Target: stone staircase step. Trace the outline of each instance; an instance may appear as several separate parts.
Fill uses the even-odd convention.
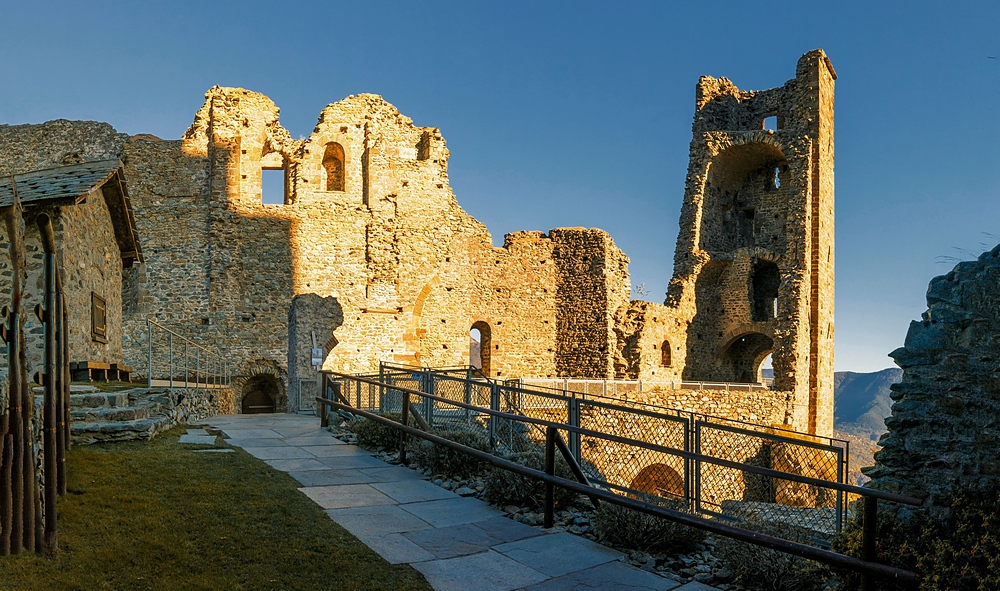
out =
[[[73,408],[70,412],[71,419],[74,423],[78,422],[97,423],[102,422],[107,423],[133,421],[139,419],[145,419],[150,417],[150,406],[133,406],[120,408],[114,407],[110,408],[106,407],[88,408]]]
[[[116,422],[80,422],[71,424],[71,436],[74,444],[85,445],[96,443],[141,439],[149,439],[170,427],[170,420],[166,417],[158,417]]]
[[[105,408],[119,408],[128,407],[130,403],[128,391],[121,391],[119,392],[92,392],[76,394],[70,394],[70,407],[80,409]]]

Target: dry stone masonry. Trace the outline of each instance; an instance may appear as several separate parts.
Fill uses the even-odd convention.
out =
[[[961,262],[948,274],[934,278],[929,285],[926,296],[928,308],[920,320],[911,323],[903,346],[890,354],[903,371],[902,382],[892,386],[892,416],[885,421],[888,431],[880,440],[881,450],[875,454],[876,466],[861,470],[872,478],[871,487],[918,496],[929,494],[928,504],[934,513],[947,514],[947,499],[959,485],[975,491],[988,491],[1000,485],[1000,457],[996,454],[1000,441],[1000,249],[1000,244],[974,261]]]
[[[439,129],[418,126],[379,96],[362,93],[326,106],[308,138],[295,139],[280,125],[278,107],[264,95],[243,89],[213,87],[190,127],[179,141],[120,134],[104,123],[55,121],[39,125],[0,126],[0,174],[39,168],[70,159],[122,158],[145,261],[122,272],[123,352],[138,374],[145,358],[145,320],[149,317],[204,344],[228,351],[246,389],[259,369],[281,380],[278,409],[310,409],[317,377],[310,353],[320,347],[325,369],[348,372],[373,371],[381,360],[437,366],[469,363],[470,327],[480,329],[484,370],[493,377],[571,377],[760,382],[760,365],[773,350],[776,389],[769,401],[752,400],[752,412],[729,401],[709,406],[823,435],[832,433],[833,329],[833,89],[836,76],[823,51],[802,55],[794,78],[778,89],[742,92],[726,79],[704,77],[698,82],[690,159],[672,280],[664,305],[631,300],[627,257],[603,229],[571,228],[511,233],[497,249],[487,229],[460,207],[448,183],[448,149]],[[265,204],[263,174],[279,174],[285,182],[277,204]],[[773,130],[764,129],[766,118],[778,122]]]

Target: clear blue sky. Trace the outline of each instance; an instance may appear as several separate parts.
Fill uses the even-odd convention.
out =
[[[309,134],[323,106],[360,91],[381,94],[419,125],[440,127],[451,150],[450,182],[462,206],[490,228],[498,244],[505,232],[566,226],[602,227],[631,258],[632,283],[644,282],[653,301],[661,301],[670,276],[688,156],[695,84],[700,75],[727,76],[743,89],[776,87],[793,76],[797,57],[815,47],[826,49],[838,73],[836,105],[837,270],[836,369],[868,372],[892,365],[886,354],[901,345],[909,322],[925,309],[926,282],[953,266],[938,257],[968,258],[1000,240],[1000,58],[1000,25],[1000,2],[473,2],[200,2],[5,2],[0,47],[0,123],[40,122],[56,118],[103,120],[124,132],[179,138],[212,85],[240,86],[268,94],[282,109],[282,123],[295,137]]]

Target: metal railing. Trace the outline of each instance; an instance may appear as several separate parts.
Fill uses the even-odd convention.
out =
[[[592,394],[613,395],[618,392],[629,393],[642,392],[660,388],[672,390],[707,390],[736,391],[766,391],[772,389],[773,378],[764,378],[762,383],[747,383],[673,380],[626,380],[612,379],[523,377],[515,379],[520,387],[542,388],[567,392],[571,391]]]
[[[545,523],[552,525],[554,485],[589,496],[594,502],[606,501],[728,537],[862,573],[865,578],[888,578],[911,584],[917,581],[916,573],[876,563],[874,518],[878,500],[914,505],[922,505],[922,500],[718,457],[648,441],[498,409],[503,396],[497,383],[480,384],[486,390],[464,389],[432,394],[424,389],[442,376],[389,370],[378,376],[358,376],[324,371],[323,396],[317,398],[322,425],[327,426],[331,409],[383,423],[401,431],[400,460],[405,462],[408,436],[414,436],[464,452],[489,464],[545,482]],[[755,521],[697,515],[697,501],[667,490],[633,491],[590,477],[602,474],[601,468],[585,457],[582,462],[563,438],[564,433],[569,441],[580,441],[584,447],[627,450],[631,459],[644,452],[674,459],[689,465],[730,470],[759,479],[787,482],[841,496],[851,493],[864,498],[862,559],[835,553],[810,540],[788,540],[753,530]],[[490,446],[479,449],[454,442],[447,437],[455,430],[478,434]],[[577,481],[554,477],[554,459],[557,446],[573,470]],[[544,454],[544,472],[523,465],[525,452]],[[422,430],[408,426],[408,414],[419,413]],[[513,448],[501,443],[509,432],[519,444]],[[378,414],[401,410],[398,421]],[[491,401],[489,406],[479,404],[488,390]],[[532,442],[532,433],[543,432],[544,436]],[[396,378],[412,382],[404,387]],[[363,408],[353,402],[370,403]]]
[[[626,402],[601,396],[525,389],[481,377],[469,378],[469,368],[432,369],[382,364],[378,375],[358,376],[392,388],[387,389],[359,381],[341,380],[341,392],[354,407],[379,413],[400,413],[403,407],[399,389],[410,389],[468,405],[630,438],[691,453],[700,453],[737,463],[779,468],[782,472],[813,476],[825,481],[844,483],[847,472],[847,442],[720,418]],[[843,527],[848,505],[845,495],[748,475],[736,469],[688,462],[678,457],[648,449],[636,449],[593,440],[576,433],[568,433],[568,448],[592,481],[625,494],[660,494],[690,502],[696,512],[734,521],[745,520],[766,513],[769,519],[808,529],[822,543]],[[459,425],[462,429],[485,430],[492,450],[505,454],[531,453],[544,438],[544,431],[529,423],[516,424],[500,421],[473,425],[478,415],[467,410],[460,413],[424,398],[416,406],[418,413],[431,424]]]
[[[205,347],[152,320],[146,319],[147,352],[146,375],[147,387],[192,388],[218,388],[230,385],[232,376],[229,359],[221,354]]]

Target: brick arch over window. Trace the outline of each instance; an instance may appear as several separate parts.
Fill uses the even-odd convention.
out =
[[[345,155],[343,147],[339,143],[331,142],[326,145],[322,163],[326,174],[326,191],[345,191]]]

